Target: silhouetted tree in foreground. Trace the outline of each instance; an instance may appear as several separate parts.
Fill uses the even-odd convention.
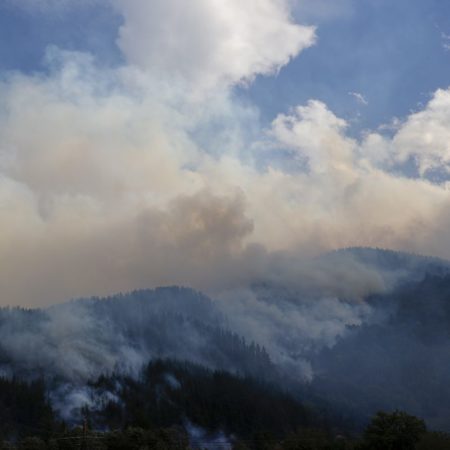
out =
[[[424,421],[416,417],[400,411],[395,411],[392,413],[378,412],[364,432],[364,449],[377,450],[414,450],[416,445],[427,431]]]

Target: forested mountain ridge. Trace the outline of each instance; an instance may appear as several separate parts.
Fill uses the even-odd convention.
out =
[[[183,425],[183,420],[204,427],[213,434],[214,429],[245,435],[242,425],[230,422],[229,410],[237,407],[246,390],[269,400],[271,385],[289,403],[308,413],[309,420],[323,428],[352,433],[361,431],[375,411],[401,409],[424,418],[430,428],[448,430],[450,391],[448,384],[450,369],[442,362],[450,359],[450,275],[446,261],[382,250],[348,249],[324,256],[310,267],[323,271],[304,290],[301,284],[280,285],[271,281],[209,297],[192,289],[177,287],[142,290],[101,298],[81,299],[44,309],[32,310],[13,308],[0,308],[0,371],[2,379],[43,383],[47,405],[53,408],[55,422],[62,421],[69,426],[77,425],[87,413],[93,425],[105,428],[133,425],[146,426],[152,421],[159,426]],[[341,289],[332,296],[329,282],[321,293],[318,281],[330,274],[340,257],[343,269],[355,268],[368,279],[376,281],[364,296],[348,296],[349,289]],[[132,412],[141,394],[155,405],[160,394],[164,407],[157,414],[144,403],[139,406],[139,413]],[[210,404],[200,394],[200,387],[210,386]],[[207,418],[195,408],[197,403],[208,409]],[[195,391],[183,392],[182,378]],[[231,393],[222,397],[217,393],[223,389],[221,381]],[[166,367],[162,383],[157,367]],[[157,422],[155,414],[171,420]],[[255,431],[258,427],[247,422],[248,430]],[[222,409],[222,413],[215,417],[210,411]],[[146,384],[145,373],[154,381]],[[157,384],[164,387],[152,390]]]

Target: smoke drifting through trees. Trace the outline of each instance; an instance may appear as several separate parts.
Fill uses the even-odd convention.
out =
[[[50,385],[52,404],[67,421],[79,417],[83,404],[95,411],[116,398],[113,391],[95,391],[86,384],[102,375],[120,374],[138,378],[144,365],[150,360],[161,358],[190,361],[205,367],[263,378],[297,392],[306,390],[312,395],[324,396],[344,409],[348,408],[342,393],[347,392],[362,417],[372,414],[375,407],[390,406],[391,390],[383,383],[382,394],[377,394],[378,378],[388,377],[399,390],[404,370],[411,365],[424,365],[431,358],[446,358],[446,346],[431,344],[427,336],[431,333],[438,340],[445,335],[446,322],[422,321],[435,308],[437,316],[446,314],[445,304],[434,290],[442,276],[443,294],[448,278],[449,264],[444,261],[416,257],[404,254],[366,249],[353,249],[330,254],[298,266],[294,277],[285,270],[274,270],[274,277],[263,282],[257,279],[245,289],[226,291],[212,299],[192,290],[177,287],[138,291],[109,298],[79,300],[41,310],[4,309],[0,311],[0,372],[7,377],[15,375],[28,379],[44,377]],[[448,375],[445,367],[434,370],[438,385]],[[416,410],[410,404],[411,411],[429,419],[424,403]],[[407,401],[411,386],[406,382],[400,402]],[[405,304],[411,305],[411,319],[405,320]],[[441,400],[436,399],[435,411],[445,409]],[[415,317],[420,317],[424,327],[416,330]],[[365,363],[356,369],[348,358]],[[415,291],[423,285],[423,295],[416,298]],[[384,342],[381,356],[377,357],[379,342]],[[366,349],[372,347],[371,358],[365,359]],[[358,393],[358,385],[365,394],[361,397]],[[406,348],[415,349],[412,355]]]

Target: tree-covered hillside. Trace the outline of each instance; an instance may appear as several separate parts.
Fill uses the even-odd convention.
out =
[[[269,386],[312,412],[315,417],[345,431],[360,432],[376,411],[401,409],[424,418],[429,427],[449,431],[450,369],[444,362],[450,359],[449,333],[450,325],[450,276],[446,261],[371,249],[350,249],[325,256],[307,268],[317,270],[311,283],[293,285],[265,282],[210,298],[191,289],[172,287],[137,291],[104,298],[82,299],[40,310],[0,308],[0,375],[6,380],[26,381],[43,380],[46,402],[53,407],[56,418],[71,427],[79,424],[85,412],[101,427],[136,425],[145,426],[152,421],[163,427],[169,426],[160,418],[167,414],[179,425],[184,413],[208,429],[214,422],[214,415],[198,413],[196,404],[211,410],[220,391],[233,388],[237,393],[225,396],[223,400],[237,402],[225,407],[228,412],[241,402],[243,408],[258,405],[254,389],[262,389],[267,400]],[[198,386],[197,391],[187,389],[169,389],[167,384],[161,384],[154,361],[173,361],[169,374],[178,371],[178,377],[187,380],[184,386]],[[135,415],[132,402],[138,403],[141,391],[154,403],[164,406],[162,415],[148,406]],[[223,427],[231,432],[240,430],[236,414],[221,417]],[[334,276],[342,270],[356,269],[354,276],[341,279]],[[352,280],[359,285],[353,291],[342,286]],[[145,366],[152,383],[141,377]],[[286,430],[277,427],[275,418],[273,432]],[[329,293],[332,287],[339,287],[334,296]],[[200,387],[210,390],[202,395]]]

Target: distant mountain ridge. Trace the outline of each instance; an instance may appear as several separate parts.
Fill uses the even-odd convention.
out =
[[[440,274],[450,273],[450,261],[442,258],[380,248],[364,247],[348,247],[330,252],[324,255],[325,258],[329,257],[333,258],[337,257],[338,261],[343,256],[349,255],[361,263],[366,265],[371,266],[387,271],[405,271],[425,275],[425,273]]]

